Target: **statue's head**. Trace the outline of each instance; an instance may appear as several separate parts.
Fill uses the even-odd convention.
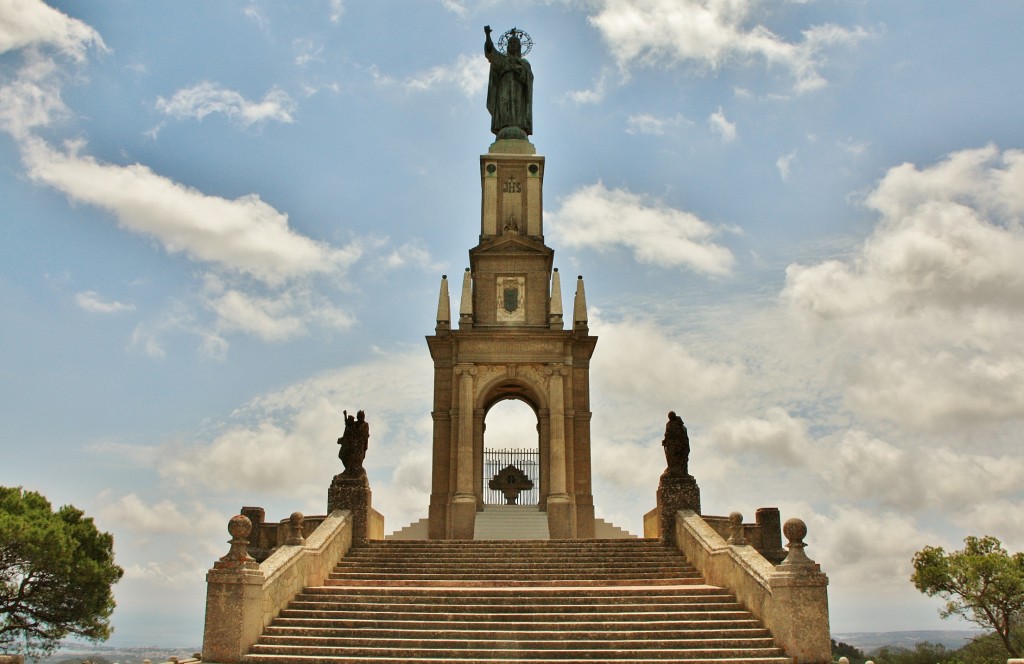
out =
[[[357,417],[358,421],[364,421],[365,419],[365,414],[363,410],[359,410],[357,413]]]
[[[673,420],[677,417],[675,412],[674,411],[670,411],[668,414],[668,418],[669,420]]]
[[[507,52],[508,56],[517,57],[521,57],[522,53],[522,47],[520,38],[516,35],[512,33],[507,42]]]

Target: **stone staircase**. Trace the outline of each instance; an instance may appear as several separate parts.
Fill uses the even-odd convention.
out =
[[[350,551],[323,586],[306,588],[268,628],[244,660],[250,664],[310,664],[450,662],[565,662],[704,662],[716,664],[791,664],[766,630],[724,589],[707,585],[682,555],[653,539],[565,541],[381,541]]]
[[[537,506],[500,505],[486,505],[482,511],[477,513],[474,531],[474,540],[549,540],[547,514],[540,511]]]

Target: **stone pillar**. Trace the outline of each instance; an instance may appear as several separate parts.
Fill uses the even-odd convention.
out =
[[[365,473],[359,476],[347,477],[343,473],[334,476],[328,492],[328,515],[337,509],[350,510],[352,517],[352,546],[358,546],[365,545],[369,539],[368,516],[371,505],[371,491]]]
[[[549,377],[548,393],[550,408],[550,452],[549,493],[547,501],[547,511],[550,539],[573,539],[571,519],[571,507],[566,485],[566,450],[564,396],[563,381],[568,369],[561,366],[553,366],[546,369]]]
[[[768,579],[773,605],[771,613],[764,622],[771,631],[776,641],[797,664],[825,664],[831,662],[831,648],[827,588],[828,580],[818,564],[806,556],[804,538],[808,530],[801,519],[790,519],[783,525],[783,532],[789,541],[787,558],[778,566]]]
[[[666,475],[662,474],[657,492],[657,507],[659,514],[661,526],[661,540],[669,544],[676,544],[676,515],[679,510],[691,510],[700,515],[700,491],[695,478],[689,475],[679,477]]]
[[[471,540],[474,536],[477,501],[474,489],[474,379],[477,369],[471,365],[460,365],[455,368],[455,372],[459,379],[459,409],[457,433],[457,451],[456,492],[453,498],[451,514],[451,538]]]
[[[474,410],[473,459],[474,493],[477,501],[476,508],[478,512],[484,510],[484,502],[483,491],[484,487],[483,468],[483,459],[485,424],[485,412],[482,408]]]
[[[203,647],[203,660],[228,664],[240,662],[249,649],[258,639],[263,629],[263,608],[262,595],[264,576],[257,563],[247,554],[248,538],[252,530],[252,522],[244,515],[238,515],[229,520],[228,529],[232,536],[229,553],[217,561],[207,575],[206,579],[208,584]]]
[[[763,507],[756,510],[755,520],[761,531],[761,546],[760,553],[774,564],[780,563],[786,556],[786,551],[782,547],[782,541],[781,518],[779,509],[775,507]]]

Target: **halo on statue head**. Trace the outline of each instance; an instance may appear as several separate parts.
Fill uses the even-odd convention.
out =
[[[532,50],[534,43],[529,34],[514,27],[504,33],[498,40],[496,46],[497,50],[503,54],[507,54],[507,48],[510,38],[515,37],[519,39],[521,47],[521,55],[525,56]]]

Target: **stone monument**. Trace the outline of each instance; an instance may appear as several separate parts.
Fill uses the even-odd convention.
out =
[[[688,471],[688,462],[690,450],[688,432],[682,419],[673,411],[669,411],[663,443],[666,459],[666,469],[661,476],[657,492],[657,507],[660,516],[661,530],[661,539],[670,543],[675,543],[675,526],[676,516],[679,510],[691,510],[697,514],[701,513],[699,488],[695,479]]]
[[[371,504],[371,492],[366,472],[362,465],[368,448],[369,426],[365,419],[365,411],[359,410],[356,416],[348,415],[347,411],[343,411],[345,422],[344,432],[337,442],[340,446],[339,457],[343,462],[345,470],[334,476],[328,492],[328,513],[341,509],[351,510],[353,522],[353,544],[364,544],[368,538],[368,521]]]
[[[532,117],[533,75],[531,65],[524,57],[523,41],[529,37],[523,31],[513,28],[504,34],[497,46],[491,41],[491,26],[485,26],[485,55],[490,63],[490,69],[487,94],[487,108],[491,116],[491,130],[498,139],[526,140],[533,133]]]
[[[578,277],[571,321],[564,323],[560,279],[552,250],[544,241],[542,194],[545,162],[528,138],[533,132],[533,72],[524,57],[533,42],[525,32],[513,27],[494,44],[489,26],[483,53],[490,63],[487,104],[495,141],[480,159],[482,198],[479,244],[469,250],[469,265],[464,274],[456,330],[452,325],[447,277],[442,277],[434,335],[426,337],[434,365],[432,486],[429,513],[430,539],[473,539],[477,511],[482,511],[484,491],[483,462],[484,420],[489,409],[503,399],[521,400],[532,408],[538,419],[540,463],[539,509],[546,513],[552,539],[594,538],[594,511],[591,484],[590,441],[589,364],[598,338],[589,335],[583,278]]]

